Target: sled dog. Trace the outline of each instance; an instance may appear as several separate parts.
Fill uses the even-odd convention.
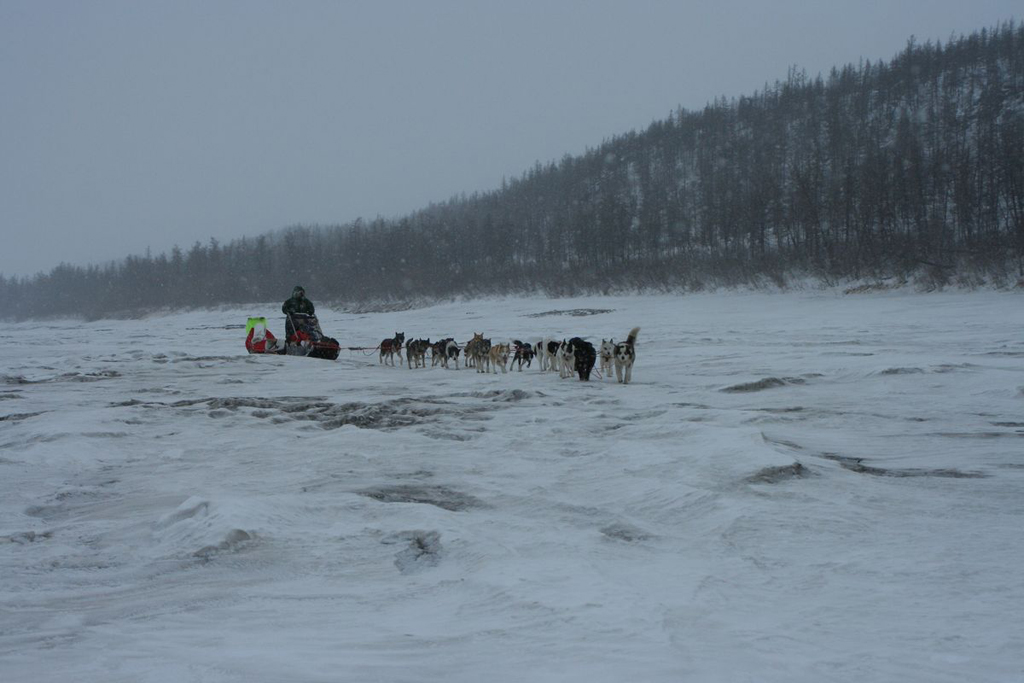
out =
[[[635,351],[635,342],[640,329],[639,327],[635,327],[630,331],[626,341],[616,344],[614,354],[614,362],[617,380],[620,383],[627,384],[631,382],[631,375],[636,356]]]
[[[593,344],[578,337],[575,337],[568,341],[572,350],[573,362],[572,370],[577,373],[581,381],[589,381],[591,373],[594,367],[597,354]]]
[[[410,340],[406,346],[406,358],[409,369],[413,369],[415,362],[415,368],[426,367],[425,362],[425,358],[426,352],[431,344],[429,339],[421,339],[417,340]]]
[[[560,378],[564,378],[571,377],[575,369],[575,352],[573,346],[563,339],[558,349],[559,367]]]
[[[541,359],[541,370],[559,371],[560,365],[560,359],[558,355],[558,351],[560,347],[560,342],[549,338],[542,341],[538,349]]]
[[[453,339],[449,339],[445,348],[445,359],[446,357],[445,367],[448,368],[448,363],[454,360],[456,370],[459,369],[459,357],[460,349],[457,343]]]
[[[474,333],[472,339],[466,343],[464,351],[465,361],[465,365],[467,368],[475,366],[476,354],[477,347],[483,340],[482,333]]]
[[[491,349],[491,340],[483,338],[482,333],[474,333],[473,337],[467,345],[465,351],[467,368],[471,365],[475,366],[478,373],[488,372],[490,360],[489,353]]]
[[[448,343],[452,341],[452,338],[444,338],[430,345],[431,355],[431,367],[435,367],[439,362],[443,368],[448,368],[448,364],[447,347]]]
[[[474,357],[477,372],[486,373],[491,370],[490,352],[492,347],[491,339],[481,339],[476,347]]]
[[[490,347],[488,354],[489,367],[497,374],[497,367],[500,367],[503,374],[507,372],[506,366],[509,358],[510,348],[509,344],[497,344]]]
[[[530,343],[513,340],[514,349],[513,363],[518,363],[518,370],[521,372],[524,361],[529,369],[535,354],[533,347]]]
[[[612,338],[607,340],[602,339],[599,352],[600,362],[600,371],[603,376],[611,377],[612,372],[613,362],[613,358],[615,350],[615,344]]]
[[[384,364],[385,358],[389,359],[394,367],[394,357],[397,353],[400,363],[402,360],[401,355],[401,351],[405,338],[404,332],[402,333],[396,332],[395,337],[390,339],[384,339],[380,345],[380,353],[379,362]]]

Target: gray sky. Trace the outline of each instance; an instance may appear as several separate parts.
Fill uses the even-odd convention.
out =
[[[820,0],[628,2],[578,1],[269,2],[212,0],[0,1],[0,274],[27,275],[67,262],[84,265],[216,238],[223,241],[297,223],[333,224],[379,215],[394,217],[462,192],[492,189],[531,166],[596,146],[604,139],[664,118],[677,106],[696,110],[718,95],[739,96],[785,76],[790,64],[814,73],[861,59],[890,59],[913,33],[921,41],[974,31],[1021,14],[1019,0]]]

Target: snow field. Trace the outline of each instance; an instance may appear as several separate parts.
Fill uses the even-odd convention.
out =
[[[481,681],[890,681],[1011,681],[1024,677],[1024,542],[1024,356],[1019,293],[801,293],[461,301],[421,310],[358,315],[321,311],[321,327],[345,346],[371,346],[401,330],[408,338],[485,335],[495,340],[582,336],[595,343],[640,325],[633,385],[604,378],[585,383],[532,369],[506,374],[380,366],[375,355],[344,351],[337,362],[244,354],[244,319],[274,306],[118,321],[8,324],[0,373],[0,669],[11,681]]]

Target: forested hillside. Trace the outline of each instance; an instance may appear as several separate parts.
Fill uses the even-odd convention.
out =
[[[294,227],[221,245],[214,240],[168,254],[136,256],[102,266],[61,265],[33,278],[0,278],[0,315],[7,317],[62,314],[106,315],[118,311],[279,300],[300,282],[315,300],[341,303],[523,291],[565,293],[625,288],[698,289],[707,285],[775,281],[808,274],[830,282],[873,277],[917,277],[937,283],[1014,282],[1024,276],[1024,27],[1010,23],[938,44],[912,41],[891,61],[846,66],[812,78],[795,69],[784,79],[752,95],[712,103],[700,111],[677,110],[644,130],[614,137],[582,155],[536,166],[492,192],[454,198],[405,216],[326,227]]]

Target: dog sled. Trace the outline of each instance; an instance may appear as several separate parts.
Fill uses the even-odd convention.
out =
[[[288,315],[286,328],[287,338],[285,349],[285,354],[330,360],[336,360],[340,352],[340,345],[337,340],[324,334],[315,315],[293,313]]]
[[[340,351],[339,341],[323,334],[318,321],[314,315],[298,314],[290,314],[286,322],[286,339],[283,343],[272,334],[267,327],[266,317],[250,317],[247,322],[245,347],[250,354],[268,354],[301,356],[331,360],[337,359]]]

